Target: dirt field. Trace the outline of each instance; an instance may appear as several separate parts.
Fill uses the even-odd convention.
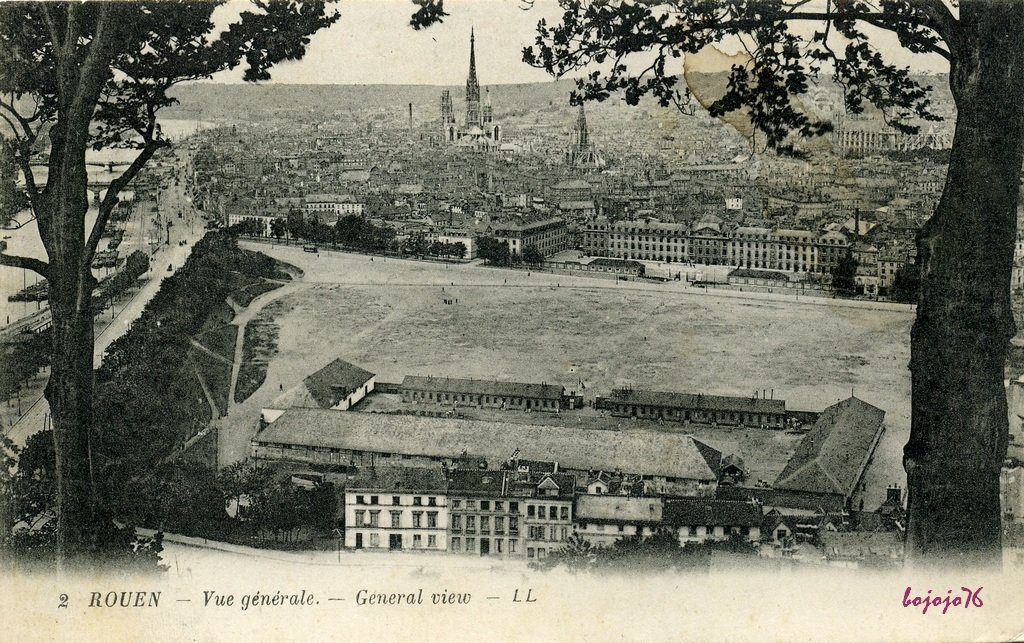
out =
[[[819,410],[852,393],[886,411],[888,428],[869,471],[866,505],[869,509],[883,501],[886,484],[904,480],[899,456],[909,431],[909,332],[913,313],[791,299],[720,296],[677,283],[667,285],[611,281],[493,269],[474,265],[452,266],[334,253],[309,254],[298,249],[260,244],[252,247],[305,270],[305,278],[266,305],[255,320],[279,325],[278,352],[271,359],[265,384],[245,403],[235,406],[228,418],[235,428],[221,443],[222,464],[243,456],[259,409],[302,378],[339,356],[376,373],[379,381],[399,381],[406,373],[558,383],[574,391],[582,377],[588,397],[622,386],[745,396],[769,388],[791,408]],[[758,458],[758,448],[732,436],[743,457],[749,461]],[[711,435],[699,436],[711,445],[729,451]]]

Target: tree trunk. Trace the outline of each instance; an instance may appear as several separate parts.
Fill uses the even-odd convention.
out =
[[[921,268],[920,297],[911,342],[912,400],[912,433],[903,453],[909,488],[907,555],[911,563],[1001,565],[1001,517],[998,475],[1006,454],[1008,434],[1007,400],[1003,383],[1007,345],[1015,330],[1010,303],[1010,288],[1022,154],[1024,109],[1024,4],[990,0],[961,4],[959,39],[951,64],[950,85],[958,107],[957,123],[944,192],[935,212],[918,236],[918,262]]]
[[[71,125],[57,125],[51,133],[52,155],[56,155],[50,166],[45,206],[48,210],[41,231],[49,257],[49,301],[52,317],[52,369],[45,393],[51,411],[56,459],[57,561],[66,561],[96,545],[88,540],[97,519],[98,503],[92,471],[91,455],[93,404],[93,361],[94,339],[92,297],[96,282],[88,266],[83,266],[85,255],[85,216],[88,208],[87,181],[85,154],[88,123],[86,119],[83,133]]]

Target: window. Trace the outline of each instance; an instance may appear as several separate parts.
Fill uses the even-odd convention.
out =
[[[569,520],[569,508],[566,506],[564,506],[560,508],[560,519],[563,520]]]
[[[391,521],[391,528],[399,528],[400,524],[401,512],[399,511],[390,511]]]
[[[401,505],[400,501],[400,497],[398,496],[392,496],[392,505],[397,506]]]
[[[528,546],[527,550],[527,554],[528,558],[534,558],[535,554],[534,552],[534,548]]]
[[[422,548],[422,536],[419,534],[413,534],[413,548]]]
[[[549,540],[554,541],[558,540],[558,528],[553,526],[549,530]]]
[[[436,535],[428,535],[428,545],[427,543],[428,548],[429,548],[433,549],[437,547],[437,540]]]
[[[452,500],[451,502],[451,506],[453,509],[457,509],[461,507],[461,500]]]
[[[379,504],[379,496],[373,495],[375,496],[371,496],[371,500],[370,504],[376,505]]]
[[[379,517],[380,511],[370,511],[370,527],[379,527]]]
[[[438,512],[428,512],[427,517],[427,524],[428,528],[437,528],[437,518]]]
[[[461,530],[461,515],[453,515],[451,518],[451,529],[457,531]]]
[[[494,506],[494,510],[497,511],[503,511],[504,509],[504,502],[500,501],[495,501]]]
[[[422,520],[423,512],[413,512],[412,516],[413,520],[413,528],[418,528],[422,527]]]
[[[356,498],[356,504],[365,504],[365,497],[362,495],[357,495]]]
[[[497,553],[503,553],[503,543],[504,541],[502,539],[498,538],[499,539],[495,539],[496,549]]]
[[[509,519],[509,534],[518,534],[518,517],[512,516]]]
[[[481,533],[489,533],[490,529],[490,518],[487,516],[482,516],[480,519],[480,529]]]
[[[538,548],[537,551],[537,558],[540,559],[544,559],[546,554],[546,550],[543,548]]]
[[[528,505],[528,517],[532,518],[535,517],[535,506],[531,505]]]
[[[369,546],[374,548],[380,546],[380,541],[378,533],[371,533],[369,536]]]
[[[355,513],[355,522],[356,526],[361,526],[365,525],[365,511],[361,510],[357,510]]]
[[[519,542],[515,539],[510,539],[509,542],[509,553],[516,553],[517,551],[517,544]]]
[[[495,517],[494,524],[495,533],[504,533],[504,517]]]
[[[421,506],[422,502],[422,498],[417,496],[413,498],[413,505],[416,506]]]
[[[453,552],[457,552],[461,550],[461,537],[453,537],[449,540],[451,540],[451,549]]]
[[[437,501],[436,497],[429,497],[428,500],[428,506],[437,506]]]
[[[488,501],[481,501],[480,504],[480,508],[482,511],[486,511],[490,510],[490,502]]]
[[[519,509],[518,504],[518,502],[510,502],[509,505],[509,511],[512,513],[518,513]]]
[[[466,538],[466,551],[471,552],[475,551],[475,538]]]
[[[537,509],[537,518],[542,519],[546,519],[546,507],[544,506],[538,506]]]
[[[467,531],[475,531],[476,525],[476,517],[472,515],[466,515],[466,527]]]
[[[466,504],[467,509],[471,510],[475,510],[476,508],[476,501],[472,500],[468,500],[467,499]]]

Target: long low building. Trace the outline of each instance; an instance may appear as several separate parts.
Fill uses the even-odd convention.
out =
[[[427,403],[460,406],[466,405],[494,408],[556,412],[567,404],[564,386],[542,383],[529,383],[410,375],[405,377],[399,388],[404,402]]]
[[[341,467],[360,467],[393,465],[434,467],[466,455],[483,457],[491,468],[507,462],[517,450],[520,460],[556,461],[559,471],[586,476],[592,470],[616,471],[640,476],[651,493],[685,494],[713,490],[717,483],[722,453],[688,435],[658,431],[636,430],[619,431],[452,419],[300,408],[291,408],[265,427],[251,441],[251,455],[258,460],[280,460]]]
[[[610,411],[614,415],[706,424],[770,428],[777,429],[784,428],[786,417],[785,401],[781,400],[747,397],[738,397],[626,389],[616,389],[608,397],[598,397],[595,402],[596,408]]]

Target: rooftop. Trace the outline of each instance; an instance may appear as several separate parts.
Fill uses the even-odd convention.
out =
[[[291,408],[257,434],[253,443],[290,445],[445,458],[453,458],[465,452],[485,457],[491,465],[505,462],[517,448],[522,459],[557,461],[561,468],[582,470],[597,469],[708,481],[716,480],[721,453],[689,436],[658,431],[636,430],[617,431],[511,423],[367,413],[306,408]],[[718,454],[718,459],[709,465],[708,455]]]
[[[406,375],[402,381],[401,388],[412,391],[443,391],[457,394],[486,395],[556,400],[560,399],[564,393],[564,387],[559,385],[540,383],[525,383],[505,381],[485,380],[424,376]]]
[[[793,456],[777,479],[774,486],[783,489],[840,494],[847,498],[852,495],[882,432],[885,412],[855,397],[851,397],[827,408],[821,413],[810,432],[801,440]]]
[[[698,410],[731,412],[785,414],[785,401],[750,397],[738,397],[671,392],[666,392],[626,389],[614,389],[607,399],[617,403],[665,407],[684,408]]]
[[[760,526],[763,518],[761,507],[754,502],[742,501],[719,500],[710,498],[667,499],[664,509],[664,523],[674,526],[734,526],[747,527]]]

